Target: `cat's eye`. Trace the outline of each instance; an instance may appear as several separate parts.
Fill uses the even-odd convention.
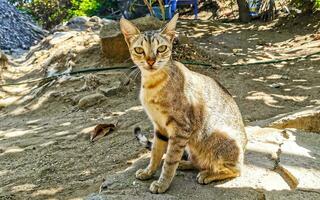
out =
[[[160,45],[162,46],[158,47],[157,51],[160,53],[164,53],[162,52],[166,51],[167,47],[166,45]]]
[[[134,48],[134,51],[138,54],[143,54],[144,52],[143,48],[139,47]]]

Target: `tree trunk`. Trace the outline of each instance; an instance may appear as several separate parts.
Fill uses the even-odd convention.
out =
[[[249,14],[249,8],[248,4],[246,0],[237,0],[237,4],[239,9],[239,20],[242,22],[246,22],[244,23],[250,22],[251,18]]]

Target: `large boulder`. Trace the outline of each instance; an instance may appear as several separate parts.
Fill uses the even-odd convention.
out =
[[[15,51],[19,49],[25,49],[23,50],[29,49],[29,47],[35,44],[45,36],[45,32],[32,21],[31,17],[20,12],[12,5],[7,2],[7,0],[0,0],[0,49],[5,50],[8,52]]]
[[[120,26],[118,22],[113,21],[108,24],[103,26],[100,31],[101,44],[101,48],[104,56],[108,59],[112,60],[113,62],[117,62],[121,63],[129,59],[130,58],[130,54],[129,54],[127,45],[120,30]],[[164,24],[165,23],[161,21],[154,17],[149,16],[145,17],[144,17],[133,20],[132,21],[141,31],[154,30],[160,29]]]
[[[296,111],[279,115],[269,119],[253,122],[250,124],[253,125],[264,127],[270,127],[282,129],[287,128],[294,128],[306,131],[315,132],[320,133],[320,106],[315,107],[307,108],[306,108]]]

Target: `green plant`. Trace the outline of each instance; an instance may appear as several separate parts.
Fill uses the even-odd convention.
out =
[[[314,5],[314,9],[320,11],[320,0],[315,0]]]
[[[319,11],[320,9],[320,0],[291,0],[291,5],[293,5],[298,8],[302,10],[304,12]]]
[[[30,13],[36,21],[46,29],[49,29],[60,23],[65,19],[69,19],[71,17],[68,11],[72,6],[70,0],[32,0],[32,1],[24,6],[28,13]]]
[[[46,29],[50,29],[59,24],[70,19],[71,17],[76,16],[91,16],[95,15],[100,16],[105,16],[112,12],[112,8],[117,8],[117,0],[9,0],[10,3],[14,5],[20,10],[31,15],[42,27]]]
[[[97,0],[71,0],[71,2],[73,6],[73,8],[69,11],[70,15],[75,16],[90,16],[94,15],[100,6],[100,2]]]

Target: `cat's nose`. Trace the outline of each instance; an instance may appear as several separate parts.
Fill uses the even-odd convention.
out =
[[[156,61],[152,59],[148,59],[147,62],[149,66],[153,66],[153,65],[155,62]]]

